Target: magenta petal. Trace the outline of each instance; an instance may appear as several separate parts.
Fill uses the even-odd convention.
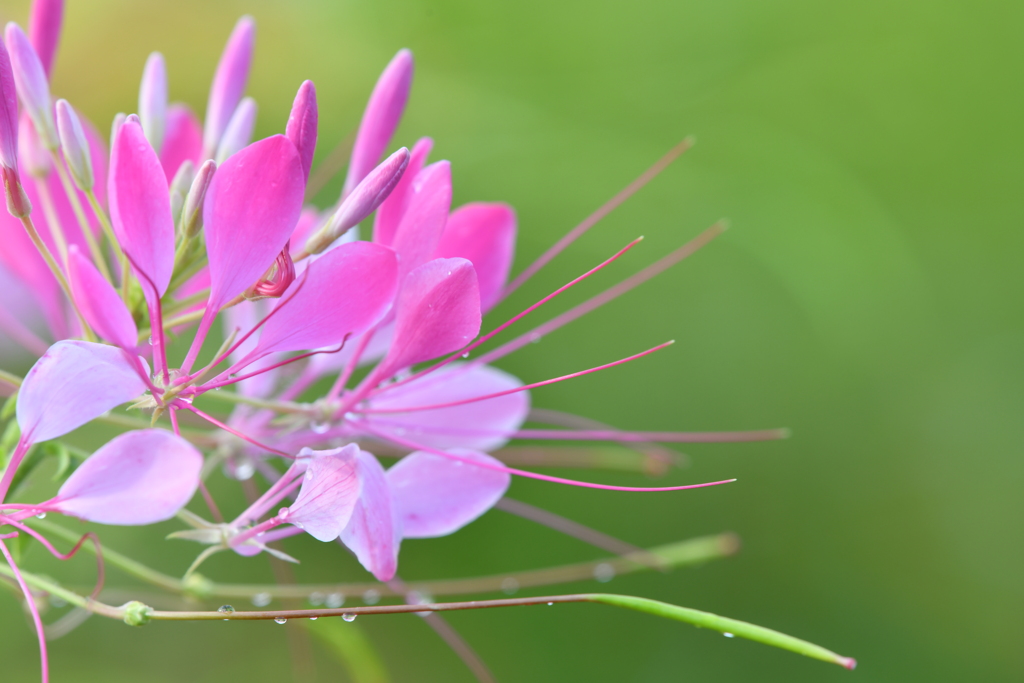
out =
[[[98,523],[116,525],[146,525],[170,519],[191,499],[199,484],[203,457],[190,443],[170,432],[156,429],[149,429],[120,434],[98,450],[73,473],[59,490],[54,505],[60,512]]]
[[[319,453],[309,461],[301,488],[294,504],[289,507],[287,521],[301,528],[318,540],[326,542],[336,539],[348,524],[360,492],[360,487],[357,470],[358,445],[352,444],[342,448]]]
[[[0,40],[0,163],[4,168],[16,171],[18,167],[17,159],[19,118],[17,96],[10,57],[5,46]]]
[[[130,352],[137,347],[138,329],[130,313],[113,287],[75,245],[69,247],[67,267],[69,284],[78,308],[90,326],[102,338]]]
[[[36,51],[47,76],[51,73],[60,37],[63,17],[64,0],[33,0],[29,20],[29,34],[30,40]]]
[[[376,214],[373,233],[373,241],[389,246],[393,243],[396,232],[409,202],[410,190],[413,180],[423,168],[433,146],[433,140],[427,136],[417,141],[410,154],[409,162],[401,179],[388,197],[380,206]]]
[[[361,450],[357,456],[357,475],[360,482],[361,492],[348,523],[341,534],[341,540],[356,556],[360,563],[380,581],[387,581],[393,578],[397,568],[397,558],[401,535],[384,469],[372,454]]]
[[[347,195],[379,162],[400,120],[408,98],[413,74],[413,57],[409,50],[403,49],[396,54],[379,78],[366,107],[355,141],[342,196]]]
[[[304,178],[308,181],[317,139],[318,125],[318,110],[315,86],[312,81],[307,80],[302,83],[295,97],[286,128],[286,136],[292,141],[299,153],[304,173]]]
[[[451,534],[477,518],[496,504],[508,488],[512,477],[508,473],[420,451],[406,456],[388,470],[386,476],[402,526],[404,538],[428,538]],[[453,454],[500,467],[505,465],[487,454],[469,450],[452,450]]]
[[[397,290],[397,262],[394,252],[388,248],[368,242],[350,242],[331,250],[309,265],[304,276],[297,279],[282,298],[277,310],[262,328],[257,353],[297,351],[341,344],[349,336],[354,338],[379,321],[389,309]]]
[[[396,331],[390,350],[376,371],[377,379],[383,379],[398,370],[457,350],[468,344],[479,332],[481,321],[477,280],[472,264],[464,259],[435,259],[410,272],[402,284],[396,306]]]
[[[486,400],[441,409],[381,414],[378,419],[370,412],[366,418],[376,430],[405,438],[412,438],[424,446],[443,449],[456,447],[484,451],[490,451],[503,446],[525,421],[530,407],[528,392],[522,391]],[[406,384],[383,390],[369,401],[367,408],[392,411],[403,408],[451,402],[502,392],[522,386],[522,382],[511,375],[490,366],[465,363],[454,363]]]
[[[211,88],[206,112],[204,134],[204,145],[207,155],[212,155],[218,147],[222,136],[243,95],[248,77],[253,54],[255,35],[255,23],[251,16],[243,16],[236,24],[221,56]]]
[[[486,312],[498,301],[501,291],[506,283],[513,262],[517,225],[515,213],[511,207],[502,203],[471,203],[456,209],[449,217],[436,252],[435,257],[461,257],[470,260],[475,267],[479,281],[482,311]]]
[[[49,440],[65,434],[94,419],[116,406],[138,397],[146,391],[146,386],[123,351],[113,346],[81,341],[67,340],[55,343],[32,367],[20,388],[17,405],[17,418],[23,437],[33,443]]]
[[[166,119],[168,103],[168,89],[166,68],[163,56],[158,52],[154,52],[149,55],[145,65],[139,93],[138,114],[143,129],[154,150],[158,151],[162,149],[166,128]]]
[[[164,294],[170,282],[174,265],[175,235],[166,178],[158,157],[147,140],[140,124],[130,117],[119,129],[112,148],[108,190],[112,225],[119,242],[132,261],[135,268],[147,277],[139,277],[150,305]],[[154,299],[149,282],[157,289]]]
[[[286,244],[301,212],[304,189],[302,166],[294,145],[284,135],[276,135],[256,142],[230,157],[216,172],[207,192],[204,207],[204,224],[211,279],[211,291],[208,311],[215,312],[258,280],[271,265]]]
[[[408,193],[407,206],[391,244],[392,248],[399,254],[400,264],[400,282],[407,273],[433,258],[446,224],[450,208],[452,192],[450,165],[448,161],[439,161],[421,170],[413,180]]]
[[[171,181],[182,163],[187,160],[198,166],[202,150],[202,131],[197,118],[187,106],[182,104],[171,104],[167,110],[164,142],[160,153],[160,157],[167,183]]]

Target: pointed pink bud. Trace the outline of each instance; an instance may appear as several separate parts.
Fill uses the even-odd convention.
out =
[[[21,101],[36,127],[40,139],[47,150],[56,150],[59,145],[52,109],[48,80],[40,60],[28,38],[16,23],[10,21],[5,28],[5,38],[10,57],[16,88]]]
[[[0,166],[7,170],[12,171],[16,178],[18,166],[17,158],[18,146],[18,106],[16,89],[10,57],[4,44],[0,41]]]
[[[276,135],[256,142],[230,157],[215,173],[206,195],[203,213],[211,282],[211,291],[208,309],[215,314],[223,305],[255,283],[267,270],[287,243],[301,211],[304,191],[301,162],[293,144],[284,135]]]
[[[191,499],[198,487],[203,457],[194,447],[182,438],[164,430],[149,429],[129,432],[117,436],[94,453],[69,477],[51,503],[59,512],[86,520],[111,525],[146,525],[170,519]]]
[[[250,143],[254,131],[257,112],[257,105],[251,97],[246,97],[239,104],[229,122],[223,134],[215,156],[218,165],[223,163],[227,158],[241,150]]]
[[[76,112],[66,100],[62,99],[57,102],[56,108],[58,131],[64,158],[74,182],[79,189],[86,190],[91,190],[95,182],[88,140]]]
[[[130,115],[119,129],[112,148],[108,186],[108,194],[112,225],[119,242],[134,264],[147,277],[140,277],[144,292],[151,306],[164,294],[171,278],[174,264],[175,234],[166,179],[158,157],[147,140],[140,124],[134,115]],[[152,282],[157,292],[152,292],[147,280]]]
[[[251,16],[243,16],[237,23],[224,49],[212,84],[207,107],[203,140],[206,157],[212,156],[218,148],[222,137],[243,95],[248,77],[253,54],[255,35],[255,23]]]
[[[203,228],[203,208],[207,192],[217,168],[216,163],[212,160],[207,160],[198,171],[186,196],[181,216],[181,225],[183,233],[189,237],[194,237]]]
[[[83,425],[115,407],[140,396],[147,388],[132,364],[121,349],[109,345],[71,340],[56,342],[33,366],[27,375],[18,394],[17,419],[24,439],[34,444],[61,436]]]
[[[380,581],[387,581],[393,578],[397,567],[397,558],[401,537],[401,530],[398,526],[390,492],[384,470],[374,456],[361,450],[357,457],[357,474],[361,487],[360,495],[347,525],[341,533],[341,540],[356,556],[360,563]]]
[[[160,157],[168,182],[172,179],[183,162],[189,161],[198,166],[202,155],[202,130],[197,118],[187,106],[182,104],[171,104],[167,110],[166,126],[163,145],[160,151]]]
[[[388,145],[398,125],[407,102],[412,80],[414,64],[412,54],[409,50],[403,49],[391,60],[378,80],[365,110],[355,141],[342,196],[347,196],[364,177],[377,165]]]
[[[392,344],[385,358],[374,372],[376,380],[384,379],[400,369],[456,351],[471,342],[479,332],[481,321],[477,280],[472,264],[464,259],[435,259],[412,271],[402,283],[396,306],[396,329]]]
[[[61,33],[64,9],[64,0],[33,0],[29,20],[29,35],[36,52],[47,75],[51,74]]]
[[[479,467],[419,450],[405,457],[387,471],[386,476],[397,513],[401,521],[403,538],[420,538],[437,537],[451,534],[477,518],[496,504],[507,490],[511,480],[510,473],[486,467]],[[453,449],[452,454],[498,467],[505,466],[493,457],[476,451]]]
[[[397,151],[367,175],[343,201],[326,226],[316,233],[306,244],[306,251],[312,254],[320,253],[342,235],[362,221],[381,205],[402,178],[410,157],[409,151],[403,147]]]
[[[407,207],[412,183],[424,166],[433,146],[433,140],[427,136],[417,141],[412,150],[409,163],[402,178],[386,200],[380,206],[375,218],[373,234],[373,241],[391,247],[396,232]]]
[[[264,326],[254,355],[312,349],[337,345],[364,332],[379,321],[390,308],[397,289],[397,263],[394,253],[386,247],[362,241],[340,245],[308,265],[306,273],[293,287],[299,289],[294,296],[286,296],[278,305],[278,310],[269,318]]]
[[[348,524],[360,493],[360,484],[357,475],[357,461],[359,449],[355,443],[330,451],[313,452],[317,455],[309,460],[301,488],[294,504],[289,507],[286,518],[288,522],[301,528],[318,540],[328,542],[337,538]]]
[[[435,255],[442,258],[461,257],[471,260],[477,273],[480,288],[482,312],[486,312],[497,302],[506,283],[513,262],[517,227],[516,215],[511,207],[502,203],[471,203],[456,209],[449,217]]]
[[[69,245],[67,268],[69,285],[78,308],[92,329],[102,338],[132,353],[137,345],[138,329],[130,313],[115,289],[102,275],[76,245]]]
[[[138,114],[145,134],[154,150],[161,151],[165,135],[168,100],[168,88],[165,62],[161,53],[155,51],[149,55],[145,65],[139,93]]]
[[[287,124],[285,134],[293,143],[298,151],[302,162],[305,179],[308,181],[317,139],[318,123],[318,110],[315,87],[312,81],[307,80],[302,83],[294,100]]]
[[[399,254],[401,266],[400,283],[407,273],[433,258],[446,225],[451,205],[452,187],[450,165],[448,161],[440,161],[426,167],[417,174],[409,188],[406,209],[390,246]]]

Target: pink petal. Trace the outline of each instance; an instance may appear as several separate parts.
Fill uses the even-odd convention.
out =
[[[140,124],[130,116],[118,131],[112,150],[108,190],[112,225],[119,242],[134,264],[134,268],[146,276],[140,278],[150,306],[164,294],[170,282],[174,265],[175,235],[166,178],[158,157],[148,142]],[[151,290],[150,281],[156,289],[155,297]]]
[[[168,101],[168,88],[166,68],[163,56],[158,52],[154,52],[149,55],[145,65],[140,88],[138,107],[138,115],[145,134],[154,150],[161,150],[164,142]]]
[[[397,262],[394,252],[387,248],[368,242],[350,242],[330,251],[308,266],[305,276],[298,278],[281,300],[276,311],[262,328],[257,354],[315,349],[342,343],[347,337],[354,338],[379,321],[392,305],[397,287]]]
[[[477,518],[496,504],[507,490],[511,480],[510,474],[420,451],[406,456],[388,470],[386,475],[405,538],[428,538],[451,534]],[[469,450],[452,450],[455,455],[499,466],[504,465],[486,454]]]
[[[90,146],[78,116],[76,112],[66,100],[61,99],[57,102],[56,107],[58,130],[63,153],[62,157],[68,168],[77,187],[91,189],[95,184],[95,178],[92,167]]]
[[[243,95],[248,77],[253,53],[255,37],[255,22],[250,16],[243,16],[237,23],[224,49],[212,84],[207,107],[203,141],[207,156],[211,156],[217,148],[223,134]]]
[[[112,408],[138,397],[146,391],[146,386],[123,351],[113,346],[81,341],[68,340],[55,343],[33,366],[26,377],[19,392],[17,407],[17,419],[24,438],[34,443],[45,441],[63,435],[96,418]]]
[[[309,174],[316,145],[318,128],[318,110],[315,86],[312,81],[307,80],[302,83],[295,97],[286,127],[286,136],[292,141],[299,153],[304,173],[304,178],[308,181]]]
[[[304,189],[303,173],[300,160],[293,144],[284,135],[276,135],[256,142],[229,158],[216,172],[207,192],[204,207],[204,225],[211,278],[211,291],[208,310],[215,313],[226,303],[243,292],[263,275],[286,244],[301,212]]]
[[[408,98],[413,74],[413,59],[411,51],[403,49],[396,54],[379,78],[365,110],[355,141],[342,196],[347,195],[379,162],[400,120]]]
[[[498,301],[501,291],[506,284],[513,260],[517,226],[515,213],[511,207],[502,203],[471,203],[458,208],[450,215],[435,256],[444,258],[461,257],[471,261],[477,273],[480,289],[482,311],[486,312]]]
[[[361,450],[357,456],[357,474],[361,487],[360,495],[347,525],[341,533],[341,540],[356,556],[362,565],[379,580],[386,581],[392,579],[397,568],[397,558],[401,535],[384,469],[372,454]]]
[[[257,112],[257,106],[254,99],[250,97],[246,97],[240,102],[223,133],[215,157],[217,164],[221,165],[225,160],[245,147],[250,143],[254,131]]]
[[[409,273],[402,285],[396,306],[396,331],[392,345],[387,355],[375,372],[379,381],[398,370],[457,350],[468,344],[479,332],[481,320],[478,285],[472,264],[464,259],[435,259]]]
[[[170,519],[191,499],[198,486],[203,457],[191,444],[170,432],[155,428],[121,434],[99,449],[72,474],[60,489],[54,501],[55,507],[63,513],[98,523],[116,525],[146,525]]]
[[[373,241],[384,245],[391,246],[396,232],[409,203],[410,190],[413,180],[422,169],[433,146],[433,139],[425,137],[417,141],[411,152],[408,165],[401,179],[384,202],[380,205],[375,218],[373,237]]]
[[[29,20],[29,32],[30,40],[36,51],[47,75],[51,74],[60,37],[63,17],[64,4],[63,0],[33,0]]]
[[[187,106],[182,104],[171,104],[167,110],[166,125],[163,144],[160,154],[161,163],[164,170],[167,183],[170,183],[182,163],[187,160],[192,162],[198,166],[202,152],[202,131],[197,118]]]
[[[59,145],[53,114],[47,75],[40,60],[28,38],[16,23],[10,21],[5,28],[5,39],[10,59],[17,92],[22,104],[34,123],[40,138],[48,149],[56,149]]]
[[[138,330],[134,320],[115,289],[97,269],[93,264],[76,246],[72,245],[69,249],[67,267],[69,284],[73,295],[80,311],[92,329],[102,338],[130,352],[137,347]]]
[[[63,295],[56,280],[34,245],[29,238],[20,220],[12,216],[5,210],[0,210],[0,260],[10,273],[24,283],[32,293],[55,337],[60,338],[67,335],[67,330],[63,306]],[[31,179],[25,178],[25,185],[29,184]]]
[[[338,537],[348,524],[360,493],[360,485],[357,472],[358,445],[351,444],[346,447],[320,453],[309,461],[301,488],[294,504],[289,507],[287,521],[301,528],[318,540],[325,542],[331,541]]]
[[[399,278],[401,282],[405,275],[433,257],[445,228],[450,208],[452,191],[450,165],[447,161],[439,161],[421,170],[414,179],[409,189],[407,208],[397,229],[391,246],[399,254],[400,264]]]
[[[456,447],[484,451],[491,451],[504,445],[515,431],[525,422],[530,406],[528,392],[523,391],[477,402],[442,409],[382,414],[377,418],[371,413],[365,417],[376,430],[412,439],[425,446],[443,449]],[[449,402],[501,392],[522,386],[522,382],[511,375],[490,366],[461,363],[453,363],[407,384],[383,390],[369,401],[368,408],[390,410]]]

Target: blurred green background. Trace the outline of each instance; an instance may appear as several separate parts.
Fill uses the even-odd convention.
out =
[[[639,234],[648,237],[640,248],[551,309],[556,312],[641,268],[724,216],[733,228],[702,252],[646,286],[500,363],[529,382],[600,364],[675,337],[674,348],[629,366],[537,391],[533,402],[635,429],[738,429],[789,426],[794,435],[782,443],[688,446],[691,465],[658,482],[685,483],[735,477],[738,483],[709,490],[653,494],[604,493],[517,479],[510,494],[643,546],[732,529],[744,539],[740,555],[693,569],[563,587],[638,594],[740,618],[804,637],[860,660],[855,672],[648,616],[584,604],[451,615],[450,619],[502,681],[1006,681],[1024,678],[1023,582],[1024,332],[1022,246],[1024,5],[1013,2],[540,2],[154,1],[71,0],[53,87],[106,130],[115,111],[132,111],[145,56],[158,49],[168,58],[172,95],[202,112],[216,59],[237,15],[250,12],[258,22],[257,54],[249,89],[260,105],[259,135],[282,131],[295,89],[305,77],[317,82],[321,125],[319,159],[355,128],[374,80],[395,50],[409,46],[418,60],[413,93],[397,143],[429,133],[437,142],[435,157],[452,159],[456,201],[505,200],[517,207],[521,229],[516,268],[520,268],[689,133],[698,145],[493,314],[491,324],[593,265]],[[51,647],[54,681],[291,681],[286,627],[267,623],[154,624],[140,630],[95,618]],[[497,510],[449,539],[405,542],[399,572],[407,580],[520,570],[600,557],[603,553]],[[417,617],[360,618],[396,681],[472,681],[464,666]],[[0,668],[4,682],[38,677],[34,638],[11,596],[0,597]],[[167,529],[105,532],[107,543],[174,574],[184,571],[194,547],[157,540]],[[297,542],[299,580],[362,580],[367,574],[335,547]],[[265,559],[211,559],[203,573],[225,581],[270,580]],[[84,584],[94,574],[89,559],[59,567],[35,552],[27,566]],[[340,665],[317,646],[317,681],[346,680]],[[645,486],[642,474],[555,472],[608,482]],[[25,22],[27,2],[3,2],[5,17]],[[335,198],[340,178],[318,197],[322,206]],[[218,485],[216,495],[235,501],[231,486]]]

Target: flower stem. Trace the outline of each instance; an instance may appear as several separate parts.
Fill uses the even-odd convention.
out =
[[[15,375],[4,370],[0,369],[0,380],[15,387],[20,387],[23,381],[23,379]]]
[[[51,155],[60,180],[83,234],[89,249],[98,269],[108,281],[115,284],[102,252],[86,216],[76,190],[63,165],[63,161],[54,150]]]

